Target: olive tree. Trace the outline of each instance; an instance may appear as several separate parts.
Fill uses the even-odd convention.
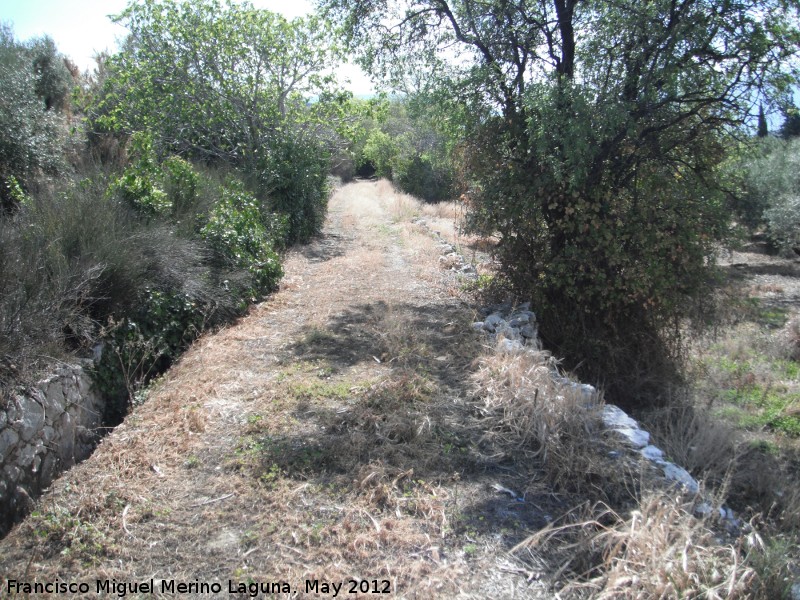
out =
[[[61,58],[51,40],[46,38],[28,43],[17,42],[10,27],[0,24],[0,144],[0,210],[10,210],[17,204],[24,188],[37,173],[55,173],[63,167],[63,144],[65,137],[65,119],[56,109],[62,107],[71,81]]]
[[[584,373],[604,382],[619,400],[638,401],[658,392],[663,376],[674,374],[675,337],[669,337],[707,294],[715,241],[725,233],[726,218],[720,171],[728,144],[755,116],[759,102],[784,97],[795,75],[791,68],[798,42],[797,3],[778,0],[656,0],[638,3],[615,0],[430,0],[386,1],[322,0],[321,6],[345,28],[364,65],[393,82],[402,82],[407,71],[427,72],[430,84],[450,91],[446,103],[468,120],[464,139],[467,190],[475,222],[499,235],[498,253],[504,274],[517,291],[533,299],[539,311],[544,340],[574,363],[583,361]]]

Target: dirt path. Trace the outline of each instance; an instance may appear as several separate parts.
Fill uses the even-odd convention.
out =
[[[548,597],[531,573],[517,565],[506,552],[530,531],[547,523],[548,497],[524,502],[491,488],[495,483],[525,493],[534,466],[514,463],[509,453],[486,447],[470,397],[475,358],[482,352],[482,341],[469,327],[474,314],[461,299],[455,275],[439,268],[437,240],[409,220],[418,209],[381,182],[363,182],[341,188],[331,201],[328,222],[321,239],[288,255],[282,289],[234,326],[198,341],[116,431],[106,438],[91,459],[64,475],[38,503],[37,511],[0,543],[0,576],[25,582],[87,583],[90,593],[57,596],[98,597],[96,579],[129,586],[154,580],[156,597],[271,597],[522,598]],[[246,587],[276,582],[273,588]]]

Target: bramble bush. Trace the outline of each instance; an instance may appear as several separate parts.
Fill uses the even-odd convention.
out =
[[[132,162],[124,171],[121,176],[112,183],[109,189],[110,194],[118,193],[124,201],[128,203],[142,214],[147,216],[168,215],[172,209],[172,202],[162,187],[163,172],[154,151],[152,136],[139,132],[132,137],[130,145]]]
[[[136,396],[139,386],[168,368],[180,354],[203,330],[205,317],[209,309],[185,293],[145,289],[140,295],[135,311],[118,321],[111,320],[104,334],[104,350],[100,361],[94,370],[95,380],[106,396],[105,422],[112,424],[120,422],[127,412],[129,404]]]
[[[327,204],[330,193],[328,178],[330,159],[328,151],[309,134],[297,129],[264,141],[268,151],[259,166],[258,195],[264,198],[264,204],[271,211],[286,217],[285,241],[287,245],[307,242],[322,229],[327,211]]]
[[[200,231],[200,235],[222,256],[233,265],[247,270],[251,277],[251,288],[242,292],[248,301],[252,297],[259,297],[275,289],[283,273],[279,257],[274,249],[274,240],[280,240],[285,234],[285,219],[274,215],[263,215],[255,198],[246,192],[241,184],[230,182],[221,190],[221,198],[212,209],[205,224]]]

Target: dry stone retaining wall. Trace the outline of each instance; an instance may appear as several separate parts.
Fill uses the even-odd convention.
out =
[[[15,395],[4,405],[0,405],[0,535],[5,534],[16,519],[31,509],[32,498],[39,495],[61,472],[89,456],[96,444],[102,424],[103,400],[93,388],[89,376],[80,365],[63,365],[51,376],[41,381],[25,393]]]
[[[650,443],[650,433],[641,428],[640,424],[620,408],[612,404],[603,404],[601,414],[605,430],[617,436],[622,449],[627,447],[640,455],[662,471],[663,480],[680,491],[696,498],[695,511],[698,516],[705,517],[716,514],[730,533],[738,533],[742,524],[730,509],[724,506],[716,507],[698,495],[701,491],[700,485],[684,468],[666,459],[664,452]],[[529,302],[518,306],[500,305],[483,309],[484,320],[473,323],[473,328],[486,334],[498,342],[498,349],[505,352],[525,351],[529,349],[538,350],[538,334],[535,314],[531,312]],[[572,381],[553,371],[552,377],[560,383],[573,388],[580,392],[589,406],[597,400],[597,390],[591,385]],[[615,450],[611,454],[616,458],[622,456],[622,451]]]

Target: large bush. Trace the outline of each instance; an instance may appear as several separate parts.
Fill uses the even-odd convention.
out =
[[[105,181],[85,181],[63,184],[50,193],[42,192],[30,197],[15,217],[3,219],[2,244],[3,291],[0,313],[3,331],[1,352],[16,357],[20,363],[38,363],[37,355],[87,349],[98,341],[100,328],[111,318],[119,318],[137,309],[139,296],[147,288],[180,289],[193,280],[199,282],[207,279],[208,269],[203,266],[205,253],[193,241],[177,239],[167,227],[146,227],[128,207],[107,196]],[[42,351],[49,345],[51,352]]]
[[[324,220],[328,194],[327,175],[330,169],[331,142],[324,133],[330,129],[330,119],[337,119],[340,94],[335,91],[332,78],[321,73],[336,62],[338,55],[328,23],[315,17],[287,21],[282,16],[247,5],[223,5],[216,0],[188,3],[147,1],[130,5],[117,19],[132,31],[122,51],[108,61],[108,75],[91,115],[94,130],[132,133],[149,131],[155,156],[180,155],[203,163],[236,169],[266,210],[282,212],[288,219],[288,243],[303,242],[319,231]],[[153,213],[169,209],[162,205],[164,186],[144,190],[138,171],[150,168],[141,160],[125,173],[120,189]]]
[[[259,169],[258,192],[265,200],[266,208],[285,216],[287,220],[286,242],[290,244],[307,242],[322,229],[327,211],[327,204],[330,193],[328,178],[330,159],[327,149],[310,135],[297,131],[283,136],[277,136],[264,142],[269,152],[263,159]]]
[[[242,185],[230,181],[221,191],[221,197],[208,215],[206,223],[200,231],[201,236],[211,244],[213,248],[231,264],[239,268],[245,269],[251,276],[250,288],[242,291],[246,298],[259,297],[275,289],[283,273],[279,257],[273,248],[285,234],[285,223],[280,217],[263,215],[255,199],[243,189]]]
[[[594,171],[609,130],[618,129],[627,116],[615,106],[599,104],[575,88],[567,101],[556,88],[543,86],[526,96],[529,123],[525,143],[506,137],[501,124],[488,124],[468,148],[468,167],[475,183],[469,195],[475,223],[500,236],[497,252],[506,279],[538,308],[540,332],[546,344],[565,357],[581,357],[583,375],[604,384],[617,402],[645,397],[652,402],[665,392],[664,384],[677,376],[676,363],[680,349],[667,334],[678,332],[682,317],[700,313],[702,293],[711,282],[706,262],[713,251],[713,241],[723,234],[725,221],[721,194],[695,177],[690,164],[677,168],[659,155],[638,157],[636,178],[627,178],[622,171]],[[714,151],[714,135],[697,136],[696,147],[682,148],[681,153]],[[560,111],[564,101],[571,106],[568,117]],[[690,122],[685,126],[702,128],[702,122]]]

